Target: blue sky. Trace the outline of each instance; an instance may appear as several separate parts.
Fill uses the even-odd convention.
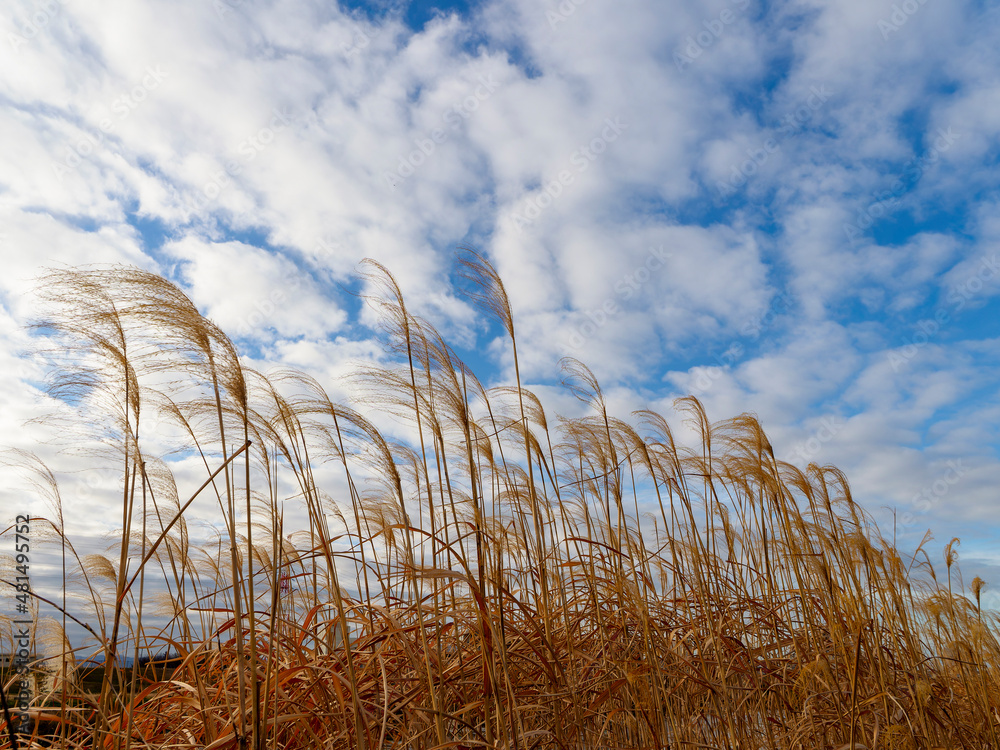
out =
[[[374,257],[395,272],[412,308],[434,322],[490,384],[510,379],[510,362],[497,332],[456,289],[453,256],[460,242],[477,247],[494,261],[510,290],[527,379],[556,411],[580,408],[558,388],[560,357],[574,355],[594,368],[619,416],[649,406],[673,418],[672,399],[694,392],[714,419],[757,413],[781,458],[840,466],[869,510],[910,550],[932,529],[934,560],[950,537],[959,536],[965,574],[1000,582],[1000,330],[1000,218],[997,213],[1000,111],[997,3],[927,0],[711,0],[496,0],[436,3],[203,0],[74,3],[18,1],[0,22],[0,302],[0,354],[7,377],[0,391],[9,443],[34,449],[45,435],[20,425],[45,408],[23,326],[32,314],[32,280],[47,266],[96,262],[137,264],[173,278],[235,339],[255,367],[289,365],[309,370],[339,396],[352,363],[380,356],[372,315],[348,292],[364,290],[355,272],[362,257]],[[93,495],[77,500],[82,534],[97,535],[113,518]]]

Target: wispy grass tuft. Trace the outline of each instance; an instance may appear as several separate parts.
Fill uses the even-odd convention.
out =
[[[1000,748],[1000,620],[981,606],[982,580],[962,588],[955,539],[945,549],[943,580],[927,554],[929,539],[904,556],[853,499],[846,477],[833,466],[798,467],[778,461],[758,421],[748,413],[713,425],[695,397],[679,399],[675,407],[701,437],[695,446],[678,445],[663,414],[636,412],[631,422],[610,414],[598,381],[582,362],[565,361],[565,386],[591,408],[582,419],[552,418],[520,379],[513,314],[502,281],[485,258],[467,250],[459,261],[471,297],[502,324],[512,349],[515,383],[486,389],[431,325],[411,314],[390,271],[371,260],[365,267],[387,336],[387,364],[358,370],[358,403],[337,404],[316,380],[295,371],[263,375],[244,366],[233,343],[171,283],[134,268],[63,270],[44,278],[41,290],[52,315],[38,326],[54,353],[51,394],[74,410],[120,467],[121,528],[109,553],[79,557],[66,535],[56,476],[29,454],[7,460],[25,467],[53,512],[44,524],[60,549],[63,598],[37,597],[52,636],[42,664],[56,675],[32,706],[36,729],[20,746],[119,748],[524,748]],[[179,459],[149,454],[165,424],[180,435],[184,466],[201,465],[200,485],[181,492],[173,472]],[[219,534],[199,543],[187,525],[194,506],[202,515],[216,507]],[[74,651],[65,635],[73,622],[91,634],[90,649]],[[411,443],[390,439],[375,426],[389,416]],[[11,622],[0,620],[0,637],[12,644]],[[307,519],[302,529],[288,527],[292,515]]]

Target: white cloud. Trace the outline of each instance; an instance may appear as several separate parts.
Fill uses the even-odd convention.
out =
[[[346,314],[321,292],[312,276],[288,260],[241,242],[212,243],[189,237],[164,246],[164,253],[181,261],[180,274],[195,301],[208,317],[231,335],[244,339],[270,340],[274,335],[286,338],[306,337],[320,339],[341,329],[346,320]]]

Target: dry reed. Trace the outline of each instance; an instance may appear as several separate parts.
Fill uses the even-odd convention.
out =
[[[372,261],[365,267],[385,329],[389,364],[361,369],[356,386],[366,396],[353,407],[333,403],[319,383],[298,372],[263,375],[244,367],[232,342],[170,282],[133,268],[63,270],[44,278],[41,290],[53,313],[39,328],[59,354],[50,391],[77,410],[120,467],[122,526],[112,555],[79,556],[66,536],[55,476],[34,457],[17,455],[54,511],[44,524],[60,547],[64,597],[36,601],[54,635],[47,660],[58,671],[52,688],[35,699],[36,730],[20,747],[161,748],[549,748],[1000,748],[1000,646],[997,615],[980,607],[981,580],[972,581],[971,598],[960,589],[953,544],[946,549],[946,581],[939,581],[923,545],[904,558],[853,499],[845,476],[833,466],[796,467],[778,460],[756,418],[745,414],[713,425],[694,397],[676,402],[700,435],[700,445],[681,447],[661,414],[639,411],[631,424],[608,413],[598,382],[581,362],[565,362],[566,386],[591,406],[589,417],[552,420],[519,378],[514,320],[501,279],[483,258],[467,250],[459,262],[471,296],[501,323],[513,348],[515,384],[487,390],[429,323],[410,314],[392,274]],[[204,482],[194,494],[180,497],[168,461],[145,454],[148,424],[165,419],[185,436],[179,448],[203,466]],[[103,668],[89,686],[64,635],[71,619],[92,633]],[[222,529],[214,543],[194,545],[186,520],[194,502],[216,504]],[[122,659],[169,651],[177,657],[159,671],[122,668]],[[389,440],[374,424],[387,416],[399,421],[411,444]],[[292,502],[304,509],[307,529],[284,526]],[[341,474],[325,491],[316,475],[331,477],[333,465]]]

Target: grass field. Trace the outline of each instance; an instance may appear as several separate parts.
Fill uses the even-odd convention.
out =
[[[468,291],[506,329],[516,382],[487,390],[430,325],[410,314],[389,271],[370,261],[365,267],[387,340],[387,364],[358,372],[356,404],[334,404],[320,383],[298,372],[263,375],[243,365],[233,344],[172,283],[133,268],[57,271],[39,287],[52,315],[38,327],[53,352],[52,394],[75,409],[121,470],[119,543],[108,555],[78,555],[66,534],[55,477],[31,455],[17,454],[51,512],[43,526],[64,576],[63,595],[38,604],[55,681],[34,703],[48,737],[19,737],[20,748],[43,740],[65,748],[553,748],[707,748],[1000,748],[1000,620],[980,607],[981,580],[961,583],[953,541],[934,565],[926,546],[902,555],[852,498],[846,477],[833,466],[796,467],[778,460],[757,419],[745,414],[712,425],[696,398],[679,399],[675,408],[698,436],[692,445],[679,445],[665,416],[647,410],[623,418],[608,413],[600,387],[583,363],[565,361],[565,386],[589,405],[588,416],[569,420],[550,415],[520,381],[514,322],[502,281],[480,256],[465,252],[459,261]],[[182,432],[182,458],[201,462],[203,484],[178,493],[170,462],[145,452],[153,421]],[[103,667],[82,680],[64,634],[74,621],[89,629]],[[215,543],[194,544],[187,519],[212,507],[223,532]],[[169,652],[180,656],[159,672],[122,669],[122,660]],[[374,424],[390,419],[409,440],[389,440]],[[309,519],[298,529],[286,524],[286,515]],[[1,550],[13,550],[13,530],[6,531]],[[2,623],[4,643],[12,646],[10,621]]]

